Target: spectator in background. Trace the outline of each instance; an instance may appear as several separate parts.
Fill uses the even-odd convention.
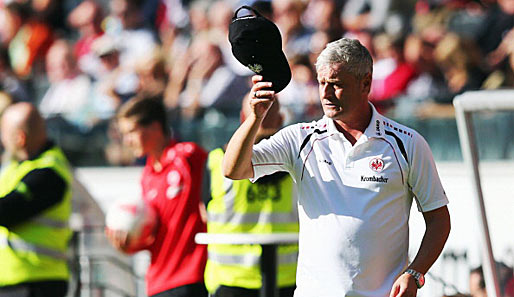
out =
[[[445,31],[447,30],[446,26],[451,15],[451,10],[440,2],[432,0],[419,0],[416,4],[413,17],[412,16],[411,22],[412,30],[414,34],[419,34],[428,28],[437,28],[441,31]]]
[[[488,58],[489,64],[494,66],[494,71],[490,74],[484,83],[483,88],[487,89],[508,88],[514,87],[514,29],[511,29],[505,36],[502,42],[495,51],[489,54]]]
[[[106,25],[106,33],[113,38],[120,51],[120,66],[127,71],[133,71],[135,66],[139,60],[145,57],[156,49],[157,45],[155,38],[155,32],[151,28],[145,27],[143,15],[141,10],[144,4],[143,0],[110,0],[111,15],[108,19]]]
[[[168,76],[164,59],[161,54],[156,53],[148,55],[148,57],[140,61],[136,66],[136,74],[138,78],[138,86],[136,91],[139,96],[148,97],[163,97],[167,82],[168,82]]]
[[[305,3],[300,0],[272,0],[273,20],[281,31],[283,46],[285,53],[288,58],[292,58],[297,55],[304,55],[308,54],[311,36],[314,32],[313,29],[305,27],[301,19],[305,9]]]
[[[62,151],[47,139],[45,123],[38,111],[32,104],[23,102],[8,107],[3,114],[1,124],[1,138],[3,146],[10,158],[10,162],[4,168],[0,176],[0,293],[1,297],[23,296],[46,297],[65,297],[67,290],[67,284],[70,274],[68,268],[68,244],[72,234],[68,226],[68,222],[71,212],[71,194],[72,174],[68,162]]]
[[[183,59],[187,59],[187,55],[189,47],[193,43],[196,36],[205,36],[205,33],[209,31],[210,26],[207,14],[209,7],[209,1],[203,0],[198,0],[193,2],[187,12],[188,20],[188,26],[184,28],[175,26],[172,25],[165,30],[161,30],[161,39],[165,45],[164,52],[170,55],[166,58],[169,60],[170,64],[169,68],[173,71],[175,71],[175,66],[183,64]],[[172,72],[171,76],[173,77],[177,75],[181,77],[181,74],[174,75]]]
[[[14,101],[30,101],[29,93],[25,83],[19,79],[13,71],[11,67],[7,49],[0,46],[0,91],[6,92]]]
[[[95,78],[98,78],[100,70],[100,62],[98,58],[92,51],[92,44],[100,37],[104,34],[101,25],[103,18],[103,12],[101,6],[94,0],[87,0],[82,2],[76,7],[71,12],[68,16],[68,23],[79,32],[79,39],[75,42],[74,49],[74,54],[78,62],[78,66],[81,71]]]
[[[392,35],[396,35],[404,32],[408,27],[409,19],[416,2],[415,0],[347,0],[344,5],[341,16],[341,21],[345,30],[353,32],[365,31],[374,32],[384,31]]]
[[[302,120],[309,120],[321,116],[319,102],[318,90],[315,73],[314,73],[312,64],[310,64],[309,57],[303,56],[298,56],[294,59],[290,59],[290,65],[292,74],[292,78],[289,84],[276,96],[279,98],[282,110],[284,112],[285,124],[295,123]]]
[[[15,36],[22,24],[22,19],[26,17],[26,9],[20,4],[16,4],[0,3],[0,20],[2,24],[0,27],[0,42],[3,46],[7,46]]]
[[[37,18],[49,25],[52,30],[59,36],[66,35],[69,30],[66,23],[66,15],[69,13],[66,8],[67,1],[59,0],[30,0],[31,6]]]
[[[45,118],[60,116],[76,126],[87,128],[89,124],[85,118],[91,93],[92,87],[89,77],[81,73],[77,66],[77,62],[73,54],[73,50],[71,44],[63,38],[55,41],[49,50],[46,57],[46,71],[50,85],[39,104],[39,108]]]
[[[185,2],[189,2],[189,0],[161,0],[161,13],[163,13],[162,18],[161,28],[164,27],[169,27],[175,29],[181,29],[186,27],[188,23],[188,16],[187,5],[184,5]]]
[[[247,77],[235,74],[224,62],[221,50],[217,44],[210,40],[209,36],[203,36],[203,38],[198,36],[194,41],[189,50],[188,55],[188,59],[184,61],[186,71],[182,72],[182,77],[172,76],[172,83],[183,81],[184,85],[183,90],[179,92],[176,103],[172,102],[171,106],[180,106],[183,111],[183,115],[187,118],[194,118],[202,114],[205,109],[210,107],[229,112],[240,109],[241,103],[233,98],[242,98],[249,88],[247,81]],[[179,91],[180,85],[175,85],[175,92]]]
[[[514,297],[514,278],[513,269],[509,267],[503,263],[497,261],[496,266],[498,276],[498,280],[500,289],[500,293],[502,297]],[[473,297],[487,297],[486,285],[482,266],[478,266],[470,271],[469,279],[470,295]]]
[[[330,42],[339,38],[343,35],[343,30],[341,22],[339,18],[340,17],[342,5],[337,0],[315,0],[309,2],[304,15],[306,25],[312,28],[316,31],[326,33]]]
[[[95,55],[100,61],[101,65],[97,80],[95,83],[95,96],[105,102],[107,109],[114,110],[124,102],[135,95],[137,91],[140,82],[135,70],[137,63],[147,60],[152,53],[148,53],[144,57],[140,58],[134,66],[129,68],[122,66],[120,60],[120,50],[115,40],[112,36],[106,34],[95,40],[92,46],[92,50]]]
[[[453,100],[454,96],[470,90],[478,90],[481,86],[486,77],[484,72],[481,67],[482,57],[478,48],[472,40],[465,39],[453,33],[447,33],[439,42],[434,50],[434,56],[438,66],[442,71],[448,87],[449,93],[446,99],[442,99],[439,103],[449,103]]]
[[[327,43],[331,42],[331,39],[328,33],[321,31],[316,31],[311,38],[309,46],[309,52],[308,56],[310,65],[315,65],[315,64],[317,57]]]
[[[191,142],[179,143],[171,137],[162,98],[135,98],[130,100],[121,107],[116,119],[123,137],[124,144],[132,150],[137,157],[147,157],[146,163],[141,177],[142,199],[156,210],[159,222],[155,241],[147,247],[151,255],[151,262],[146,275],[148,297],[208,297],[203,280],[207,254],[205,245],[197,245],[194,240],[196,233],[206,231],[206,225],[200,214],[201,199],[200,199],[204,169],[207,153],[197,145]],[[106,235],[115,247],[122,251],[127,249],[127,234],[123,234],[106,229]]]
[[[208,13],[210,6],[210,0],[196,0],[191,3],[189,10],[189,15],[190,31],[192,39],[196,34],[209,31],[210,27]]]
[[[189,18],[189,30],[173,30],[172,34],[173,43],[163,50],[168,53],[166,57],[168,61],[169,77],[169,82],[165,92],[165,97],[164,101],[167,109],[180,110],[178,97],[184,89],[187,82],[188,74],[194,62],[192,57],[196,54],[190,49],[195,43],[195,39],[200,38],[204,38],[208,36],[209,28],[209,24],[207,14],[209,2],[202,0],[194,2],[188,12]],[[170,36],[165,37],[170,39]]]
[[[172,27],[164,31],[171,34],[165,35],[161,34],[161,38],[165,43],[165,48],[164,51],[169,53],[170,67],[173,71],[175,64],[180,64],[184,58],[187,58],[187,53],[190,46],[193,43],[196,36],[204,36],[209,30],[210,26],[207,13],[209,9],[210,2],[206,0],[197,0],[192,3],[187,13],[188,19],[188,23],[186,28],[178,27]]]
[[[403,39],[397,39],[385,33],[374,35],[373,41],[374,55],[374,64],[373,79],[371,87],[370,98],[379,112],[384,113],[395,104],[395,99],[404,93],[410,81],[412,81],[416,75],[415,68],[404,60],[403,52]]]
[[[228,29],[234,13],[228,1],[224,0],[217,0],[211,4],[207,15],[210,26],[209,33],[213,41],[215,41],[221,50],[223,55],[223,59],[231,70],[238,75],[247,76],[249,77],[252,73],[249,69],[245,67],[236,59],[232,53],[230,43],[228,39]],[[271,5],[269,5],[270,9]]]
[[[513,47],[514,39],[514,27],[508,31],[504,32],[502,40],[496,48],[492,51],[488,53],[486,57],[488,65],[492,68],[499,65],[512,51],[514,46]]]
[[[232,19],[233,13],[232,7],[230,5],[226,0],[217,0],[211,3],[206,15],[209,26],[209,30],[214,39],[219,41],[224,40],[229,45],[227,38],[228,34],[228,29]]]
[[[450,14],[449,14],[446,26],[448,31],[453,32],[464,38],[471,39],[476,42],[484,33],[484,31],[487,27],[487,18],[489,10],[488,11],[482,1],[462,0],[446,0],[445,6],[449,8]]]
[[[469,282],[470,295],[473,297],[487,297],[487,295],[484,276],[483,273],[482,267],[480,266],[470,271]]]
[[[12,2],[7,5],[6,9],[8,10],[15,22],[20,22],[19,28],[9,44],[9,54],[14,72],[19,76],[23,78],[29,78],[33,73],[34,68],[39,72],[43,71],[42,67],[43,61],[47,51],[52,43],[54,38],[54,34],[50,26],[38,17],[28,4],[21,4],[16,2]]]
[[[448,96],[448,92],[444,77],[435,60],[434,51],[438,43],[445,34],[441,27],[436,26],[429,27],[419,33],[414,33],[407,36],[404,45],[404,56],[406,61],[416,69],[417,75],[407,86],[405,99],[418,103],[431,100],[441,101],[438,99]]]
[[[497,3],[488,9],[484,27],[482,33],[477,42],[480,46],[483,53],[487,55],[498,47],[507,32],[514,28],[514,0],[497,0]]]

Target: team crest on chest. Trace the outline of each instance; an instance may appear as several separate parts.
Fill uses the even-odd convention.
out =
[[[381,172],[384,168],[384,161],[380,158],[374,158],[370,161],[369,166],[373,171],[377,172]]]

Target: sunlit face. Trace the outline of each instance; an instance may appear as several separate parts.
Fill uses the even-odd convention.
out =
[[[48,77],[51,82],[58,82],[63,80],[71,76],[73,72],[73,68],[71,54],[71,50],[65,43],[61,42],[56,42],[49,50],[46,56],[46,70]]]
[[[321,66],[318,70],[319,93],[322,107],[325,115],[332,119],[343,119],[357,109],[367,97],[369,91],[370,81],[366,82],[371,79],[370,76],[359,80],[354,76],[346,71],[342,63]]]
[[[122,118],[118,120],[118,126],[120,131],[122,135],[124,145],[131,149],[133,153],[136,157],[142,157],[149,153],[153,145],[152,141],[151,132],[152,126],[144,126],[137,124],[135,120],[130,118]]]

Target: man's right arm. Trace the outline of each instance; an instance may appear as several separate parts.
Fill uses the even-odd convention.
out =
[[[227,146],[226,152],[224,156],[222,165],[223,173],[225,176],[231,179],[245,179],[254,177],[252,162],[251,159],[253,150],[252,150],[256,135],[262,119],[256,118],[254,115],[250,115],[236,131],[230,140]]]
[[[267,82],[261,82],[262,77],[257,75],[252,77],[253,86],[250,95],[251,97],[250,104],[252,112],[250,114],[242,124],[236,131],[228,143],[222,165],[223,175],[231,179],[243,179],[252,178],[254,175],[252,163],[252,150],[256,135],[262,122],[273,102],[274,98],[274,91],[265,90],[263,89],[271,87],[271,83]],[[258,92],[258,97],[254,95]]]

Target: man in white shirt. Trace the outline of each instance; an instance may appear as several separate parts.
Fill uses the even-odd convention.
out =
[[[262,81],[262,76],[254,76],[250,102],[253,112],[234,134],[228,145],[223,163],[224,174],[231,179],[257,178],[278,171],[288,171],[295,181],[299,196],[300,237],[296,297],[385,296],[416,296],[418,290],[424,283],[424,276],[442,251],[450,230],[449,214],[446,206],[448,202],[437,173],[431,152],[425,140],[415,131],[380,115],[368,101],[372,74],[372,59],[368,51],[356,40],[344,38],[328,44],[318,58],[316,64],[321,102],[325,115],[322,119],[309,123],[301,123],[286,127],[270,138],[254,146],[254,137],[275,96],[274,91],[270,91],[271,83]],[[408,252],[408,220],[413,197],[427,224],[425,234],[415,259],[409,265]]]

